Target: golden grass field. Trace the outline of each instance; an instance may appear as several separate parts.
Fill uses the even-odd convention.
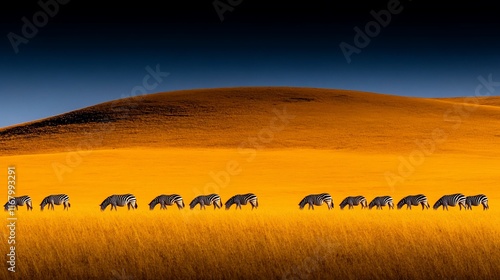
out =
[[[240,88],[230,89],[185,91],[152,95],[136,100],[119,100],[39,121],[0,130],[0,156],[4,172],[0,172],[0,181],[7,183],[7,166],[16,165],[17,195],[31,195],[35,209],[29,213],[24,206],[17,212],[16,243],[16,274],[0,269],[0,279],[236,279],[241,278],[264,279],[437,279],[497,279],[500,271],[499,159],[500,100],[496,97],[473,100],[482,105],[472,106],[470,100],[454,99],[418,99],[350,91],[284,88]],[[468,212],[451,206],[449,211],[414,208],[410,210],[339,210],[338,203],[348,195],[364,195],[369,200],[378,195],[391,195],[397,203],[403,196],[420,193],[426,194],[431,205],[442,195],[459,192],[468,195],[483,193],[489,197],[490,210],[484,212],[481,205]],[[150,211],[147,204],[159,194],[180,193],[187,205],[196,195],[218,192],[224,202],[233,194],[253,192],[259,197],[259,209],[251,211],[248,205],[241,210],[178,210],[176,206]],[[134,193],[140,207],[136,210],[100,211],[98,205],[108,196],[115,193]],[[322,206],[313,211],[298,209],[298,203],[306,194],[329,191],[335,202],[334,211]],[[57,205],[55,211],[40,211],[38,204],[46,195],[66,192],[71,197],[71,209],[65,212]],[[4,229],[2,251],[8,253],[8,231]],[[284,109],[290,118],[274,120]]]

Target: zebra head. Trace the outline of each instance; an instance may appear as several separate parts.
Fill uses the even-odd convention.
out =
[[[231,200],[228,200],[225,204],[225,209],[228,210],[229,210],[232,205],[233,204],[235,203]]]
[[[8,211],[10,203],[9,204],[9,200],[6,204],[5,202],[4,209],[6,211]]]
[[[189,205],[190,205],[190,209],[192,210],[199,202],[199,197],[197,197],[191,201]]]
[[[302,210],[305,206],[307,202],[307,199],[305,198],[298,203],[300,204],[298,204],[300,209]]]
[[[149,208],[150,210],[154,210],[154,208],[158,202],[153,201],[148,204],[149,206]]]
[[[348,204],[348,199],[349,199],[348,197],[344,199],[339,205],[340,205],[340,209],[343,210],[346,205]]]
[[[442,200],[440,199],[433,205],[433,209],[436,210],[441,206],[442,206]]]
[[[372,209],[375,205],[376,207],[376,199],[375,199],[371,201],[369,205],[369,209]]]
[[[45,200],[44,199],[40,205],[41,209],[42,212],[44,209],[44,207],[49,203]],[[50,211],[50,206],[49,209]]]
[[[103,211],[104,211],[109,204],[110,204],[109,199],[109,198],[105,199],[99,206],[100,206],[100,210]]]
[[[401,209],[406,203],[406,197],[402,199],[398,202],[397,206],[397,209]]]

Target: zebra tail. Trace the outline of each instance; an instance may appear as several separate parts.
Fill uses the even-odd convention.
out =
[[[256,207],[260,206],[259,205],[258,200],[256,200]]]
[[[139,208],[138,207],[137,201],[135,204],[135,209]]]

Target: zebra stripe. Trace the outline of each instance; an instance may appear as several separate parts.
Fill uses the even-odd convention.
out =
[[[249,194],[242,194],[236,195],[230,198],[225,204],[226,211],[227,210],[234,204],[236,204],[236,209],[240,208],[241,210],[241,205],[245,205],[249,202],[252,206],[252,210],[258,207],[258,200],[256,195],[252,193],[247,193]]]
[[[483,206],[483,210],[485,210],[489,209],[488,200],[488,198],[483,194],[478,194],[480,195],[471,196],[467,196],[466,199],[466,209],[468,209],[472,210],[472,206],[479,206],[481,203]]]
[[[107,206],[111,204],[111,212],[113,209],[117,210],[117,206],[123,207],[123,206],[127,205],[129,211],[132,207],[132,209],[137,209],[138,207],[135,196],[131,194],[124,194],[122,195],[112,195],[106,198],[100,205],[101,212],[105,210]]]
[[[348,209],[352,209],[355,207],[353,206],[361,205],[362,207],[362,209],[369,206],[368,205],[366,198],[363,196],[348,196],[350,197],[346,197],[340,204],[340,208],[342,209],[346,206],[348,205]]]
[[[397,208],[400,209],[406,204],[407,205],[407,209],[411,209],[411,206],[417,206],[420,204],[422,207],[422,211],[425,208],[429,209],[430,207],[428,200],[426,196],[422,194],[417,194],[419,195],[413,195],[407,196],[401,199],[398,203]]]
[[[15,210],[18,210],[18,206],[24,206],[25,203],[27,207],[27,210],[31,210],[33,209],[32,205],[32,201],[30,197],[28,196],[21,196],[19,197],[14,197],[6,203],[4,205],[4,210],[7,211],[8,211],[10,207],[10,210],[14,210],[13,207],[15,207]]]
[[[217,194],[211,194],[205,196],[201,195],[193,199],[190,204],[190,208],[191,210],[198,204],[200,204],[200,209],[206,209],[206,205],[210,206],[213,202],[214,207],[214,211],[217,207],[218,209],[222,208],[222,202],[220,196]]]
[[[69,196],[65,194],[58,194],[56,195],[50,195],[43,199],[40,205],[41,207],[41,211],[43,211],[45,206],[48,205],[48,209],[50,209],[54,210],[54,205],[59,205],[63,204],[64,208],[64,210],[69,210],[70,207]]]
[[[372,207],[376,206],[376,209],[378,209],[382,210],[384,206],[388,205],[389,207],[389,209],[394,209],[394,205],[392,197],[388,196],[380,196],[382,197],[377,197],[372,200],[369,205],[369,209],[372,209]]]
[[[150,210],[153,210],[157,204],[160,204],[160,209],[167,209],[166,205],[170,206],[176,204],[178,207],[178,209],[183,209],[185,205],[181,196],[176,194],[168,195],[164,195],[164,194],[158,196],[152,200],[149,204],[150,208]]]
[[[443,206],[443,211],[444,209],[448,210],[448,206],[452,206],[453,207],[457,205],[458,204],[461,210],[463,205],[464,209],[466,208],[466,207],[465,203],[466,199],[464,195],[460,193],[456,193],[458,194],[447,195],[443,196],[434,204],[433,209],[437,209],[441,206]]]
[[[299,204],[298,204],[301,210],[305,207],[306,203],[307,204],[309,205],[308,209],[313,209],[314,211],[314,205],[319,206],[321,206],[324,202],[327,205],[329,210],[333,208],[334,208],[334,203],[332,197],[327,193],[323,193],[321,194],[312,194],[305,197],[301,200]]]

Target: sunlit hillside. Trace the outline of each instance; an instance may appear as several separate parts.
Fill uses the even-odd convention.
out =
[[[409,152],[415,148],[415,140],[431,138],[434,129],[442,129],[448,136],[444,150],[468,153],[495,149],[500,135],[496,130],[500,119],[500,109],[490,103],[498,104],[498,98],[482,100],[479,106],[463,104],[463,99],[438,100],[395,96],[352,91],[300,88],[228,88],[169,92],[119,100],[102,104],[27,124],[0,130],[0,149],[3,155],[14,155],[65,151],[79,147],[97,149],[108,149],[138,147],[173,148],[237,148],[250,137],[256,137],[262,132],[261,137],[267,139],[266,148],[308,148],[341,151],[382,152]],[[265,133],[276,114],[284,119],[275,123],[276,129],[281,128],[274,138]]]

